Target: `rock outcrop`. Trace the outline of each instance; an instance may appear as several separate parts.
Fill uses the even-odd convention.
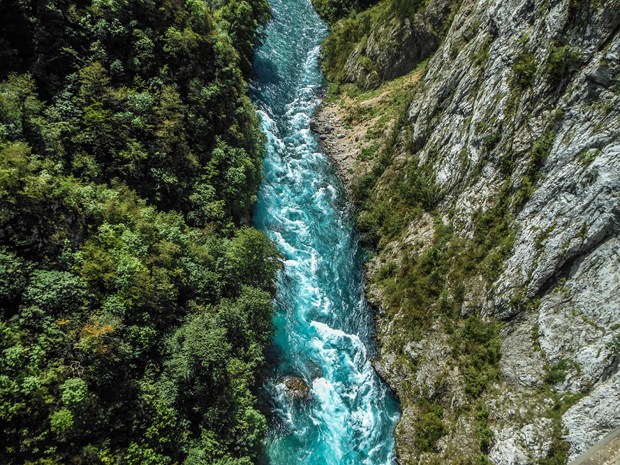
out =
[[[387,0],[379,3],[370,9],[336,24],[328,41],[333,41],[328,45],[329,51],[324,56],[324,63],[328,76],[339,76],[340,80],[353,83],[363,89],[377,88],[383,82],[405,75],[433,54],[438,48],[445,34],[450,19],[458,4],[455,0],[411,1]]]
[[[345,80],[359,84],[363,88],[374,88],[383,81],[397,78],[406,74],[415,68],[417,64],[429,57],[436,51],[441,41],[446,21],[450,14],[452,4],[451,0],[440,0],[429,3],[419,12],[410,17],[402,18],[389,13],[376,24],[372,28],[370,32],[355,48],[346,60],[345,67]]]

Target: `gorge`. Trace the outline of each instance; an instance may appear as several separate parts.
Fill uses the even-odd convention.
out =
[[[620,4],[616,1],[385,1],[374,3],[316,1],[317,7],[332,23],[323,50],[323,67],[331,84],[326,103],[317,117],[316,128],[350,187],[359,212],[358,226],[365,244],[376,252],[367,267],[367,295],[377,308],[378,368],[401,400],[402,415],[395,434],[399,463],[566,464],[620,425],[620,378],[618,373],[620,313],[617,243],[619,221],[618,196],[620,185]]]
[[[311,0],[0,0],[0,463],[8,465],[192,465],[309,464],[426,465],[567,465],[612,431],[611,438],[577,465],[616,464],[620,439],[620,0]]]

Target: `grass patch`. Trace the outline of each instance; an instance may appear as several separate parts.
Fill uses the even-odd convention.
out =
[[[588,166],[594,162],[600,153],[600,149],[594,148],[587,149],[583,149],[578,153],[577,158],[584,166]]]

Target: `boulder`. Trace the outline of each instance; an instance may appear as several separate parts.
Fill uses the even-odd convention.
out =
[[[310,399],[310,388],[306,381],[302,378],[295,376],[288,375],[283,378],[282,383],[286,389],[286,390],[293,398],[298,399]]]

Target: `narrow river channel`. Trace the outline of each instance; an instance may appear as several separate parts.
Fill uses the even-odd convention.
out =
[[[311,119],[321,102],[324,80],[319,67],[320,44],[327,32],[326,27],[314,11],[309,0],[272,0],[273,18],[266,31],[266,40],[257,53],[255,64],[256,76],[250,92],[259,110],[267,140],[264,178],[254,216],[256,225],[276,243],[285,260],[285,266],[279,277],[276,305],[276,333],[274,351],[277,355],[277,364],[265,386],[274,413],[265,447],[270,465],[336,465],[354,464],[385,465],[394,463],[394,445],[393,432],[398,416],[398,406],[390,391],[377,376],[370,363],[372,352],[372,316],[363,292],[363,257],[355,232],[353,214],[344,190],[332,166],[309,127]],[[303,378],[310,387],[310,399],[295,399],[285,389],[281,381],[287,374]]]

